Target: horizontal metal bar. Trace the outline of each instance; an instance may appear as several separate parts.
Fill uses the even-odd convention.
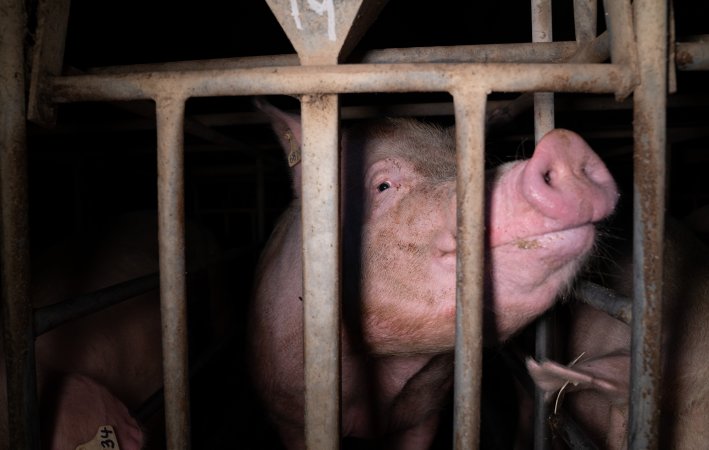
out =
[[[158,288],[159,284],[159,273],[155,273],[130,280],[84,295],[79,296],[37,309],[34,318],[34,335],[38,336],[70,320],[76,319],[98,311],[127,299]]]
[[[693,42],[677,43],[676,48],[676,57],[677,69],[685,71],[704,71],[709,70],[709,35],[704,42]]]
[[[632,299],[618,295],[615,291],[588,281],[584,281],[579,283],[578,287],[574,291],[577,298],[587,304],[595,308],[605,312],[611,316],[630,325],[632,318]]]
[[[191,97],[284,94],[292,95],[334,93],[395,92],[450,92],[455,86],[470,85],[482,90],[504,92],[551,91],[603,93],[613,93],[622,97],[632,90],[636,75],[626,67],[608,64],[420,64],[379,65],[359,65],[278,67],[228,70],[178,72],[158,72],[134,74],[49,77],[46,93],[55,102],[154,99],[163,93]]]
[[[578,46],[576,42],[536,43],[446,46],[399,48],[369,51],[360,58],[355,58],[357,63],[368,64],[418,63],[449,63],[453,62],[470,63],[497,63],[507,62],[530,63],[560,62],[566,60],[577,51]],[[171,62],[152,64],[143,64],[89,68],[87,72],[97,74],[141,73],[164,71],[206,70],[290,66],[300,65],[297,54],[275,55]]]

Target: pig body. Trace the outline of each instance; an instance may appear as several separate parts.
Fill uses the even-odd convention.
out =
[[[709,321],[709,249],[687,230],[677,223],[668,219],[665,243],[663,309],[663,375],[661,381],[660,448],[687,449],[704,448],[709,440],[709,386],[707,382],[709,366],[704,357],[709,351],[709,330],[706,325]],[[599,448],[624,449],[627,445],[628,411],[628,395],[630,376],[630,352],[631,326],[589,306],[580,304],[573,307],[570,324],[568,357],[572,359],[583,353],[583,357],[563,375],[556,364],[550,362],[538,367],[532,362],[532,373],[551,381],[556,373],[557,384],[571,378],[579,383],[566,396],[565,403],[579,424],[583,426]],[[632,297],[632,262],[627,255],[618,265],[619,270],[610,280],[613,287],[624,296]],[[552,381],[549,385],[550,391],[556,390]]]
[[[42,448],[57,450],[72,450],[92,440],[102,426],[112,426],[121,450],[138,450],[151,440],[130,413],[162,387],[162,352],[159,290],[155,289],[98,312],[70,321],[39,336],[35,343],[38,395],[41,418]],[[156,214],[148,212],[136,212],[119,216],[99,233],[86,235],[63,242],[36,259],[32,276],[32,301],[35,308],[91,292],[158,271],[157,225]],[[0,448],[5,448],[7,435],[5,431],[0,437]],[[188,242],[203,238],[203,232],[197,231]],[[4,386],[4,358],[0,355],[2,361],[0,377]],[[192,252],[187,256],[205,260]],[[3,404],[5,392],[2,388],[0,395]],[[5,414],[5,408],[0,408],[0,414]]]
[[[343,282],[343,325],[341,330],[342,398],[342,435],[388,439],[389,448],[428,448],[437,430],[439,413],[452,383],[455,321],[456,238],[455,151],[453,132],[407,120],[390,120],[344,132],[342,140]],[[488,294],[485,307],[487,339],[504,340],[552,305],[556,294],[566,286],[594,242],[594,223],[613,210],[618,195],[613,181],[600,160],[577,135],[567,131],[556,131],[539,144],[533,160],[505,165],[491,179],[488,197],[489,260],[487,275]],[[250,364],[257,389],[287,448],[304,448],[303,399],[303,323],[300,200],[300,165],[293,167],[295,199],[277,225],[262,256],[255,286],[255,297],[250,316]],[[263,104],[287,153],[301,144],[299,118]]]
[[[128,410],[137,407],[162,385],[160,309],[156,290],[141,295],[100,312],[71,321],[39,336],[35,343],[38,394],[41,418],[42,446],[54,450],[75,450],[78,445],[88,443],[103,425],[112,425],[121,449],[139,449],[143,447],[144,438],[142,429]],[[36,308],[157,271],[157,250],[154,234],[156,230],[154,220],[146,226],[145,217],[128,216],[115,223],[100,240],[85,236],[77,242],[73,240],[55,246],[35,261],[37,270],[33,271],[31,298]]]

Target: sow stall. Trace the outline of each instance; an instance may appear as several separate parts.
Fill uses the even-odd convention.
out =
[[[387,2],[374,0],[268,1],[268,5],[298,55],[259,56],[90,68],[77,75],[62,65],[70,2],[48,0],[37,5],[32,53],[24,53],[28,21],[22,0],[2,0],[3,20],[0,53],[2,76],[2,147],[0,171],[2,194],[2,294],[11,448],[38,448],[33,351],[34,329],[29,297],[29,274],[26,120],[48,127],[56,120],[56,105],[77,102],[153,101],[156,115],[161,302],[164,331],[165,408],[167,445],[169,449],[190,448],[190,433],[185,294],[185,162],[185,133],[236,146],[235,142],[186,114],[186,102],[194,98],[269,95],[300,96],[303,121],[303,198],[304,246],[306,376],[306,436],[308,448],[339,448],[339,305],[326,300],[339,297],[339,173],[337,149],[341,113],[351,117],[367,111],[353,107],[340,108],[340,96],[350,94],[440,92],[452,96],[453,109],[443,106],[443,114],[454,114],[458,155],[458,264],[454,447],[478,448],[479,433],[480,374],[482,370],[482,275],[484,260],[484,163],[486,129],[492,124],[490,93],[523,93],[514,100],[503,102],[496,112],[512,116],[534,102],[534,135],[538,138],[555,126],[554,92],[612,94],[620,101],[632,95],[634,159],[634,233],[637,289],[633,301],[633,349],[630,448],[657,448],[659,353],[660,302],[666,182],[665,156],[668,91],[675,70],[707,70],[707,42],[675,42],[669,5],[663,0],[608,0],[602,5],[607,23],[598,25],[599,5],[575,0],[573,11],[575,41],[553,42],[551,1],[532,0],[532,43],[369,50],[348,59]],[[538,395],[535,428],[535,449],[548,445],[545,406]],[[538,357],[543,357],[547,330],[542,321],[537,332]],[[31,68],[27,86],[23,74]]]

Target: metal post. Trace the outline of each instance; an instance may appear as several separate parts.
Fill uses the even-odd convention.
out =
[[[597,0],[574,0],[574,18],[576,41],[579,43],[583,43],[591,40],[596,37],[597,29]]]
[[[554,128],[554,92],[535,92],[534,97],[534,117],[535,143],[539,142],[543,136]],[[552,42],[553,38],[552,27],[552,9],[551,0],[532,0],[532,34],[533,42]],[[548,410],[543,391],[535,386],[534,397],[534,449],[541,450],[549,448],[549,429],[547,425]],[[536,322],[535,343],[535,357],[538,361],[550,358],[550,346],[552,319],[551,313],[547,312]]]
[[[665,201],[665,148],[666,144],[667,42],[668,32],[666,0],[635,0],[634,5],[640,83],[634,93],[634,234],[633,239],[634,283],[633,316],[631,358],[631,389],[629,415],[629,449],[659,449],[658,437],[660,384],[662,362],[661,343],[663,245]]]
[[[39,449],[39,441],[31,306],[29,294],[29,252],[27,198],[25,79],[24,45],[26,17],[23,0],[0,0],[0,8],[3,18],[0,23],[0,117],[0,254],[2,258],[0,286],[1,315],[5,361],[7,390],[7,403],[0,406],[7,409],[7,423],[0,423],[0,429],[8,427],[7,435],[9,448],[26,449]],[[0,414],[0,420],[4,419],[4,414]]]
[[[480,385],[482,370],[482,317],[483,303],[485,188],[484,155],[486,94],[484,90],[463,90],[465,85],[461,82],[459,91],[453,92],[455,112],[457,157],[457,265],[456,320],[454,403],[454,449],[477,449],[479,444],[480,420]]]
[[[339,101],[337,95],[303,96],[302,104],[303,148],[302,190],[304,321],[305,357],[305,414],[306,446],[310,449],[339,449],[340,419],[340,365],[339,361],[340,339],[340,301],[339,152]]]
[[[160,290],[162,329],[163,373],[164,382],[167,449],[172,450],[190,449],[188,370],[185,243],[184,198],[184,154],[183,150],[184,98],[158,97],[156,102],[158,143],[158,222]]]

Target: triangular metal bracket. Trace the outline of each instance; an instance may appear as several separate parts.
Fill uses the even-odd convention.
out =
[[[305,65],[320,64],[335,64],[347,55],[358,41],[386,3],[386,0],[266,0],[269,6],[287,35],[299,56],[301,63]]]

